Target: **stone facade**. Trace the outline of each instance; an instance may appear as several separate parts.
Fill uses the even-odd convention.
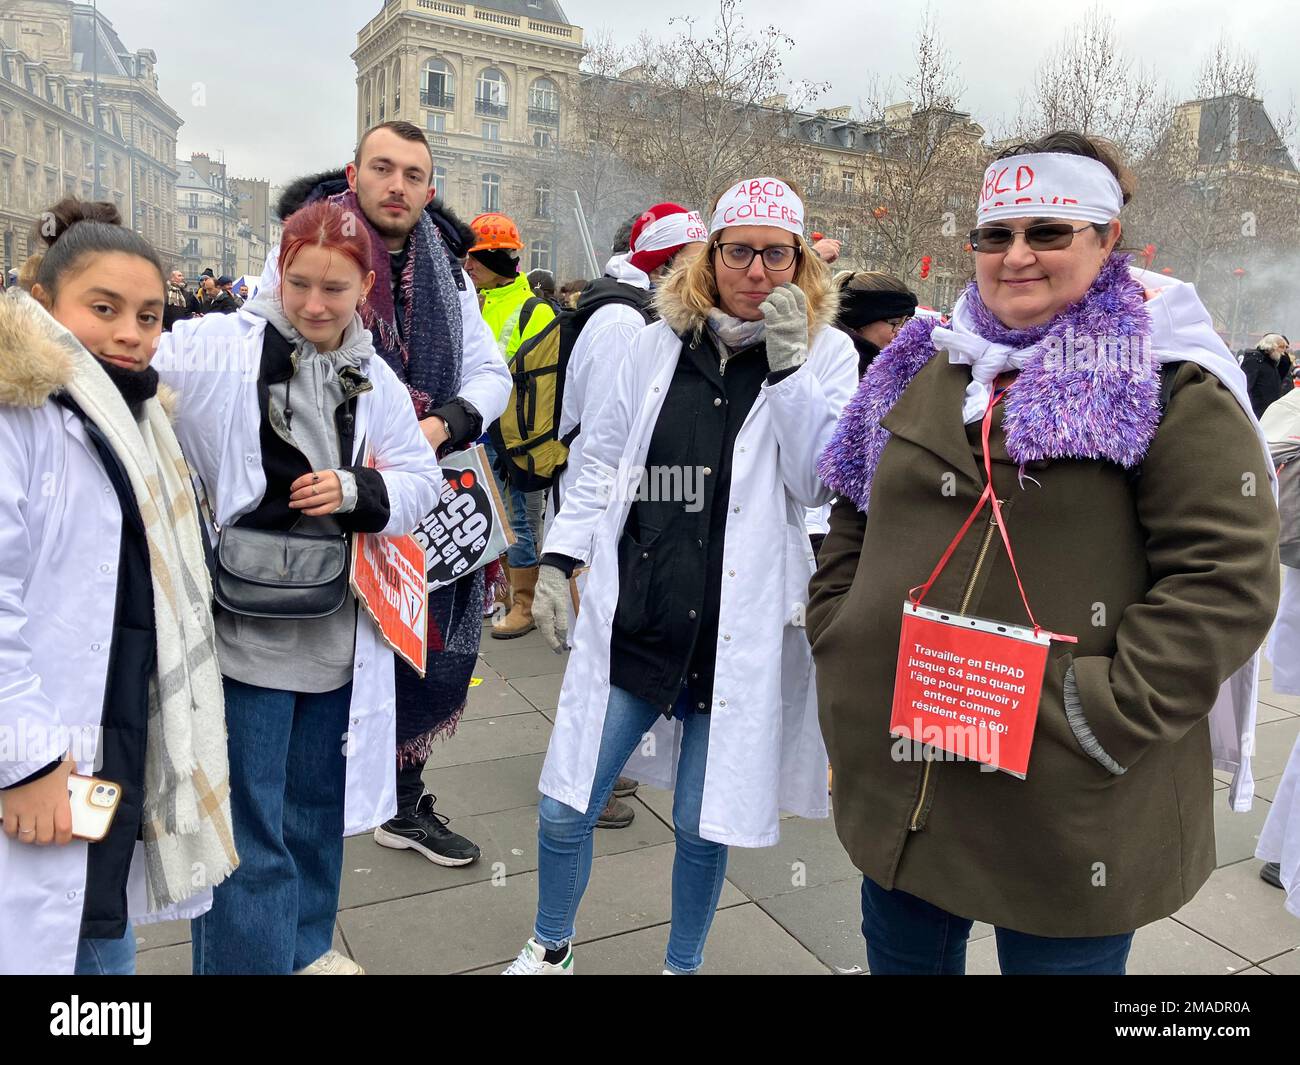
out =
[[[426,0],[388,0],[381,12],[361,29],[353,57],[358,71],[357,133],[394,118],[409,121],[426,131],[434,155],[436,191],[466,222],[484,211],[501,211],[516,220],[527,246],[521,257],[525,268],[556,268],[559,220],[572,216],[557,204],[555,177],[560,140],[568,138],[570,117],[563,106],[583,55],[583,30],[569,23],[555,0],[499,0],[476,4]]]
[[[5,270],[19,265],[33,252],[31,230],[41,211],[67,195],[115,202],[124,220],[170,258],[176,246],[176,140],[181,118],[159,95],[155,53],[145,48],[129,52],[106,17],[89,6],[61,0],[7,0],[0,12],[0,264]]]

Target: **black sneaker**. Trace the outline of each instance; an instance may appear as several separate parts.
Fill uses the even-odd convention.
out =
[[[1266,863],[1260,870],[1260,878],[1272,886],[1281,889],[1285,889],[1280,878],[1280,863]]]
[[[374,830],[375,843],[394,849],[414,849],[431,861],[442,866],[455,867],[471,864],[481,856],[480,847],[447,828],[449,818],[434,810],[435,796],[425,792],[419,800],[414,810],[398,812],[397,816]]]

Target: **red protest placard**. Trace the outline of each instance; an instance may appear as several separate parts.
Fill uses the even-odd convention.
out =
[[[423,677],[425,673],[427,642],[427,592],[424,551],[410,535],[398,538],[358,533],[353,539],[351,587],[360,602],[379,628],[385,643]]]
[[[1008,772],[1023,779],[1027,771],[1051,634],[905,604],[890,726],[891,735],[913,740]]]

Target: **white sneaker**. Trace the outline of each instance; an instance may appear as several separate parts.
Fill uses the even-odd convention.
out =
[[[308,966],[295,972],[295,975],[364,975],[365,971],[360,965],[336,950],[330,950]]]
[[[549,963],[545,961],[546,949],[534,940],[530,938],[513,963],[501,975],[572,975],[574,971],[574,955],[570,944],[565,957],[559,963]]]

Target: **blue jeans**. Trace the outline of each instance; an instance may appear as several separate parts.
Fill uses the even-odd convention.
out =
[[[499,491],[509,511],[509,520],[517,542],[508,549],[507,559],[511,568],[532,568],[539,564],[538,548],[540,547],[546,495],[545,490],[528,493],[522,492],[507,482],[503,475],[504,465],[492,443],[487,441],[485,448]]]
[[[534,938],[541,944],[555,950],[574,938],[576,914],[592,870],[593,829],[627,760],[660,714],[659,707],[616,687],[611,687],[589,806],[584,813],[544,795],[539,807],[539,899]],[[701,838],[698,833],[711,717],[688,712],[684,716],[673,809],[676,849],[672,878],[671,927],[665,965],[675,973],[692,973],[702,965],[703,949],[725,880],[727,847]],[[690,702],[683,695],[675,712],[685,711]]]
[[[286,974],[307,966],[331,949],[342,872],[345,770],[344,748],[352,685],[324,694],[306,694],[255,687],[225,678],[225,688],[233,828],[240,864],[233,874],[215,888],[212,910],[191,922],[194,974]]]
[[[864,876],[862,891],[863,929],[870,972],[876,975],[964,975],[967,942],[973,920],[958,917],[902,890],[886,890]],[[995,931],[1000,968],[1005,975],[1123,975],[1134,933],[1095,937],[1061,938],[1037,936],[999,927]]]
[[[119,939],[97,939],[83,938],[79,940],[74,972],[77,976],[98,975],[136,975],[136,942],[133,930],[128,923],[125,935]]]

